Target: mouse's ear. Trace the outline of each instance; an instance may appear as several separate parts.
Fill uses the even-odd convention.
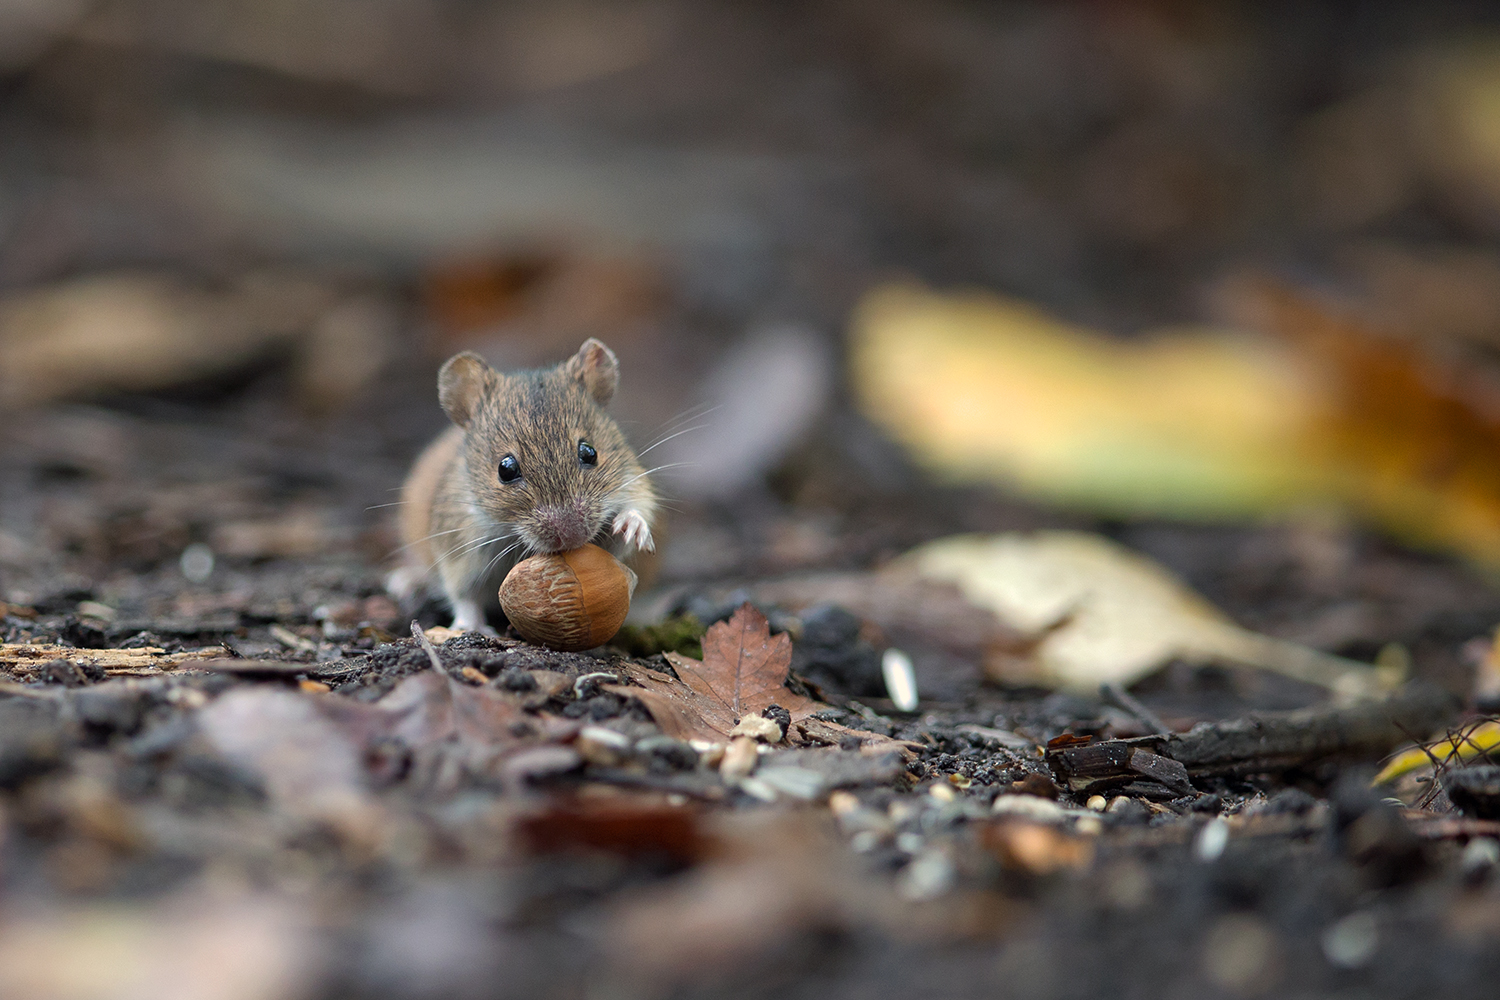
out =
[[[484,393],[496,375],[495,371],[476,353],[465,351],[449,359],[441,368],[438,377],[439,397],[441,405],[455,425],[466,428],[474,417]]]
[[[597,339],[589,337],[580,348],[577,354],[565,363],[565,370],[568,375],[578,380],[597,403],[604,405],[610,401],[617,387],[619,375],[618,363],[615,355],[607,346]]]

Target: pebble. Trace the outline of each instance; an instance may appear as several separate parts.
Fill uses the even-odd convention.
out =
[[[770,743],[780,742],[784,735],[783,728],[771,719],[755,715],[742,717],[730,733],[731,737],[748,737]]]
[[[1193,848],[1194,857],[1199,861],[1205,863],[1217,860],[1224,852],[1227,846],[1230,831],[1228,822],[1220,816],[1203,825],[1194,839]]]
[[[1022,816],[1042,822],[1053,823],[1063,823],[1067,817],[1065,810],[1055,802],[1030,795],[1003,795],[997,796],[992,805],[991,812],[997,815]]]
[[[917,708],[919,702],[916,679],[912,660],[907,654],[897,648],[888,648],[882,655],[882,675],[889,696],[897,711],[912,712]]]
[[[1264,921],[1250,914],[1232,914],[1218,919],[1206,936],[1203,957],[1203,970],[1210,982],[1223,989],[1239,995],[1265,991],[1280,978],[1279,941],[1275,933]]]
[[[574,747],[584,759],[590,763],[606,767],[617,766],[628,756],[632,747],[632,741],[622,734],[605,727],[589,725],[582,728],[574,742]]]
[[[848,791],[835,791],[829,796],[828,803],[831,812],[837,817],[852,813],[860,808],[860,803],[858,797]]]
[[[1327,928],[1321,938],[1322,951],[1330,963],[1341,968],[1356,969],[1367,965],[1376,954],[1379,942],[1379,931],[1375,916],[1367,911],[1358,911],[1347,916]]]
[[[951,889],[956,879],[956,872],[952,861],[941,851],[933,850],[918,854],[902,872],[898,888],[900,895],[908,901],[925,901],[940,897]]]
[[[756,778],[777,791],[791,797],[809,801],[820,797],[826,790],[824,778],[820,773],[806,768],[787,765],[761,767]]]
[[[774,802],[779,796],[776,788],[757,777],[743,777],[737,782],[737,786],[743,791],[755,798],[768,803]]]
[[[1088,809],[1101,812],[1105,811],[1108,803],[1104,796],[1096,794],[1088,798],[1086,805]]]
[[[725,751],[719,767],[721,776],[727,780],[735,780],[747,777],[754,771],[759,757],[756,740],[746,736],[738,736],[731,741]]]
[[[215,555],[210,547],[202,543],[192,543],[184,549],[179,560],[179,567],[184,577],[194,584],[204,583],[211,577],[215,567]]]
[[[1487,837],[1481,837],[1471,840],[1464,848],[1461,859],[1461,869],[1466,877],[1472,879],[1479,878],[1500,863],[1500,841]]]

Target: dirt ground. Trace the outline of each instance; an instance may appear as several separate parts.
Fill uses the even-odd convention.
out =
[[[146,377],[118,361],[149,353],[113,304],[97,343],[36,356],[15,313],[0,379],[0,995],[31,998],[764,997],[1420,996],[1476,989],[1500,978],[1500,789],[1422,798],[1432,785],[1371,786],[1388,752],[1494,709],[1473,687],[1500,615],[1500,587],[1461,555],[1409,549],[1370,526],[1312,519],[1230,524],[1113,517],[944,481],[919,468],[860,411],[842,364],[843,330],[861,291],[891,276],[999,288],[1118,334],[1199,317],[1212,279],[1246,260],[1324,280],[1338,244],[1365,235],[1490,247],[1498,237],[1431,190],[1380,214],[1311,222],[1277,167],[1313,117],[1422,46],[1485,25],[1468,7],[1379,5],[1355,16],[1301,7],[1144,6],[1138,20],[1086,6],[789,11],[755,3],[672,13],[676,40],[621,76],[545,85],[462,52],[460,18],[422,20],[436,4],[388,4],[372,23],[428,40],[379,71],[205,43],[163,2],[56,32],[4,74],[0,283],[11,300],[95,274],[169,276],[168,311],[205,310],[205,358],[166,351]],[[760,343],[821,375],[805,418],[740,447],[744,466],[661,477],[674,505],[630,626],[613,645],[575,655],[530,646],[513,633],[448,635],[438,601],[403,607],[384,590],[398,541],[390,504],[414,455],[444,424],[434,380],[443,357],[471,345],[508,365],[560,361],[586,331],[620,349],[622,421],[639,445],[688,425],[738,346]],[[1363,733],[1286,756],[1161,771],[1165,743],[1248,717],[1325,719],[1341,704],[1317,687],[1236,664],[1172,662],[1114,694],[997,683],[951,618],[890,631],[824,601],[787,601],[832,573],[867,582],[913,546],[957,533],[1092,531],[1157,560],[1246,629],[1366,663],[1400,662],[1411,678]],[[793,642],[788,693],[822,707],[781,727],[737,774],[721,746],[672,735],[643,692],[747,600]],[[527,148],[576,185],[542,227],[435,243],[429,232],[483,213],[420,191],[433,165],[487,157],[525,181]],[[895,639],[913,657],[921,703],[904,712],[881,681],[880,652]],[[1139,765],[1090,786],[1068,768],[1079,746],[1125,747]],[[1146,208],[1112,200],[1114,168],[1136,170]],[[584,215],[613,233],[555,236]],[[1164,166],[1142,149],[1183,151]]]

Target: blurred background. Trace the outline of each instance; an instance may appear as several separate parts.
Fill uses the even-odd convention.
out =
[[[923,718],[1011,726],[1011,710],[1033,713],[1038,740],[1100,714],[1095,675],[1059,693],[1009,687],[1002,660],[1030,657],[1079,602],[1015,632],[874,578],[911,547],[956,533],[1081,528],[1153,558],[1209,600],[1202,603],[1111,548],[1071,582],[1154,595],[1196,635],[1234,623],[1283,640],[1441,682],[1481,707],[1500,705],[1500,588],[1500,17],[1476,2],[1000,2],[584,0],[0,0],[0,640],[190,657],[207,648],[292,670],[383,659],[384,683],[430,662],[391,639],[447,619],[441,607],[398,608],[382,587],[398,542],[391,505],[411,459],[444,425],[434,375],[456,350],[476,349],[500,367],[554,364],[597,335],[620,355],[617,415],[671,501],[644,619],[790,595],[848,605],[797,636],[798,671],[888,711],[876,647],[900,643],[915,659]],[[505,841],[523,798],[457,779],[432,795],[377,752],[367,762],[299,715],[220,724],[264,745],[270,774],[380,800],[345,841],[276,807],[193,737],[225,675],[119,667],[110,686],[63,659],[7,667],[0,784],[22,788],[34,757],[58,764],[60,724],[22,726],[24,708],[69,713],[68,765],[0,801],[0,993],[36,997],[649,996],[622,990],[603,953],[713,971],[719,938],[789,930],[797,952],[767,951],[766,973],[688,996],[782,994],[802,968],[868,997],[903,983],[1028,982],[1056,967],[1058,983],[1125,980],[1131,968],[1185,969],[1210,898],[1239,911],[1256,892],[1196,888],[1209,868],[1158,857],[1186,889],[1149,912],[1141,869],[1058,897],[1077,925],[1050,923],[1028,886],[993,914],[938,901],[942,924],[890,910],[901,949],[864,927],[866,869],[833,884],[822,833],[715,826],[755,860],[728,894],[631,902],[656,876],[618,860],[523,859]],[[1167,626],[1123,602],[1126,639],[1151,647],[1133,692],[1182,723],[1322,697],[1184,663]],[[1301,870],[1259,860],[1246,883],[1291,887],[1292,941],[1326,974],[1311,913],[1370,900],[1322,854],[1299,853]],[[1429,982],[1494,949],[1399,943],[1387,968]],[[1022,935],[1003,953],[975,932],[1004,925]],[[870,668],[856,687],[816,658]],[[1456,907],[1432,928],[1494,920]],[[978,942],[963,966],[935,941]],[[1083,903],[1131,898],[1106,922]],[[879,603],[908,633],[869,628]],[[838,935],[858,961],[825,962]]]
[[[947,532],[1057,525],[1099,528],[1159,558],[1251,626],[1354,656],[1440,634],[1441,657],[1493,624],[1497,601],[1480,576],[1500,561],[1500,242],[1500,18],[1482,4],[1003,3],[770,3],[138,0],[0,2],[0,601],[49,614],[105,606],[113,631],[230,628],[356,603],[352,616],[396,622],[379,576],[396,544],[388,504],[416,450],[443,425],[432,377],[445,356],[475,348],[501,367],[553,363],[596,334],[618,351],[624,371],[617,416],[654,463],[675,506],[657,577],[663,587],[877,563]]]

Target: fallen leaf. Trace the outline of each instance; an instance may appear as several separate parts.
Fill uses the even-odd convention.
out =
[[[1493,293],[1434,316],[1470,342],[1421,335],[1410,309],[1373,321],[1371,308],[1338,307],[1277,282],[1255,277],[1221,283],[1217,302],[1228,322],[1223,328],[1161,332],[1123,341],[1067,324],[1026,303],[980,295],[940,295],[904,286],[872,292],[857,311],[851,338],[852,381],[865,412],[943,478],[991,482],[1050,502],[1066,502],[1116,514],[1206,518],[1297,515],[1310,509],[1338,509],[1380,525],[1408,542],[1449,549],[1491,565],[1500,564],[1500,469],[1492,459],[1500,445],[1500,373],[1475,330],[1484,328]],[[1437,261],[1437,270],[1460,270],[1453,287],[1483,285],[1471,272],[1496,271],[1495,261]],[[1450,304],[1457,294],[1446,284],[1434,295]]]
[[[74,398],[112,391],[147,391],[237,368],[290,341],[331,305],[329,288],[293,276],[254,275],[225,292],[210,292],[165,275],[123,273],[82,278],[48,287],[12,293],[0,299],[0,408],[15,408],[60,398]]]
[[[1420,747],[1408,749],[1394,755],[1372,781],[1374,785],[1386,784],[1408,774],[1431,768],[1435,759],[1445,765],[1468,761],[1481,756],[1488,758],[1489,752],[1500,745],[1500,721],[1484,720],[1461,729],[1455,733]]]
[[[746,602],[726,621],[711,626],[703,637],[704,660],[700,661],[674,653],[664,654],[681,679],[677,680],[641,667],[627,666],[627,673],[638,686],[606,685],[609,691],[640,699],[665,734],[680,739],[698,738],[714,742],[725,742],[741,717],[759,713],[774,704],[788,710],[795,723],[825,706],[786,688],[792,653],[791,638],[783,632],[772,637],[766,617]]]
[[[1451,342],[1440,348],[1376,327],[1354,310],[1341,308],[1264,278],[1226,284],[1220,296],[1225,310],[1237,321],[1280,338],[1300,353],[1307,369],[1321,372],[1324,401],[1297,445],[1303,461],[1325,470],[1335,494],[1346,506],[1410,542],[1447,548],[1492,565],[1500,564],[1500,471],[1493,459],[1500,445],[1500,374],[1481,351],[1463,350]]]
[[[197,726],[207,740],[221,755],[258,777],[273,800],[285,811],[304,820],[329,824],[354,841],[367,840],[377,824],[380,807],[369,793],[360,746],[352,736],[322,712],[316,697],[279,688],[241,687],[227,692],[196,714]]]
[[[700,815],[695,810],[669,805],[653,797],[627,796],[615,801],[593,802],[586,800],[554,804],[542,811],[518,820],[516,832],[527,849],[535,855],[580,850],[604,851],[626,856],[653,855],[667,857],[680,864],[690,865],[706,854],[710,845],[700,828]]]
[[[1013,683],[1041,681],[1093,692],[1104,682],[1128,684],[1176,659],[1231,662],[1271,670],[1348,694],[1375,694],[1385,677],[1367,666],[1242,629],[1156,563],[1102,537],[1081,532],[1043,531],[982,536],[955,536],[926,544],[901,559],[920,577],[956,584],[970,602],[987,609],[1012,627],[1037,638],[1028,660],[1006,659],[994,679]]]
[[[1219,516],[1256,512],[1325,490],[1324,476],[1298,453],[1297,442],[1319,404],[1315,386],[1299,371],[1296,357],[1276,344],[1220,330],[1166,333],[1128,342],[1066,324],[1028,303],[982,294],[942,295],[907,286],[889,286],[869,294],[856,311],[851,334],[851,376],[862,409],[926,466],[946,479],[993,481],[1049,501],[1061,500],[1122,513]]]

